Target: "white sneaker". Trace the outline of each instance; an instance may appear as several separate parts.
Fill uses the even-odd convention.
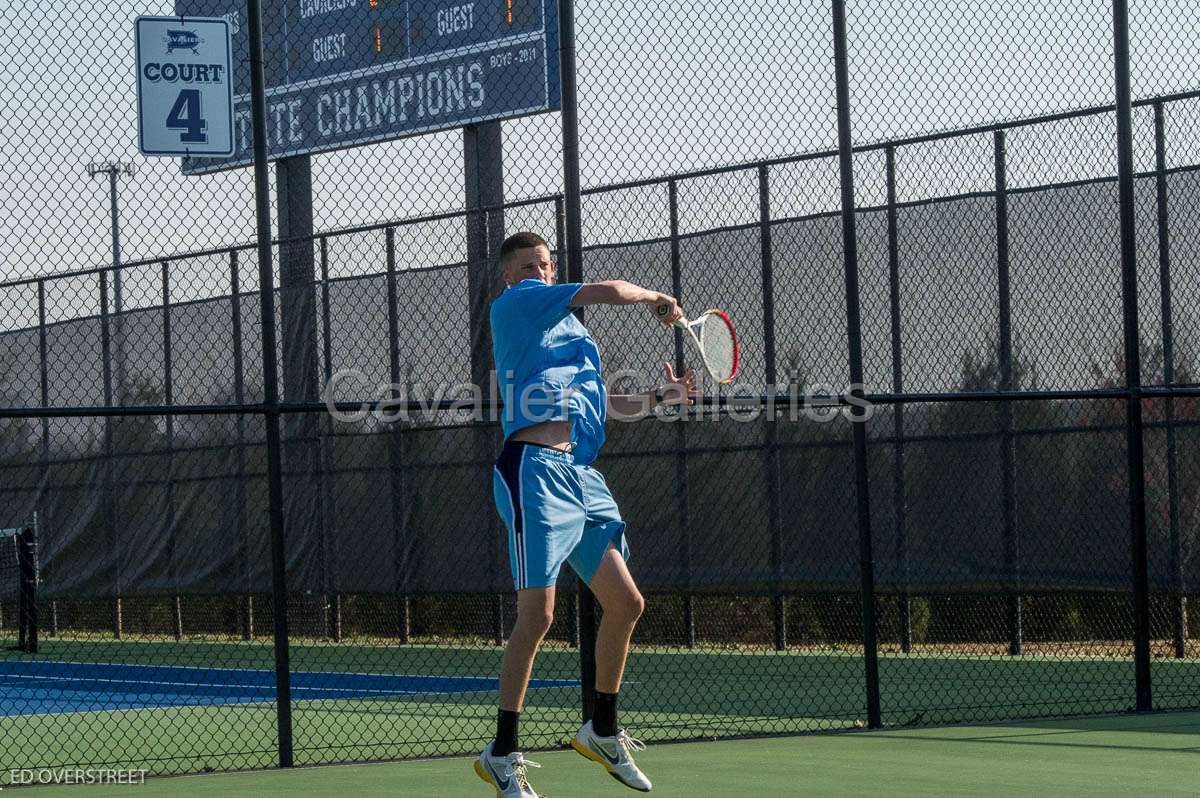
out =
[[[632,752],[644,750],[645,744],[633,738],[623,730],[619,730],[614,737],[601,737],[595,734],[591,720],[579,730],[571,743],[577,752],[589,759],[602,765],[610,775],[626,786],[636,790],[646,792],[651,790],[653,784],[639,769],[633,759]]]
[[[540,764],[527,760],[520,752],[514,752],[506,756],[492,756],[494,741],[487,745],[474,764],[475,771],[480,778],[491,785],[496,789],[496,798],[540,798],[529,784],[526,771],[527,767],[541,768]]]

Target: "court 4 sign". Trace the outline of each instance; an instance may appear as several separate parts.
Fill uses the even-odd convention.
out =
[[[233,125],[233,76],[231,72],[231,34],[229,22],[223,18],[140,16],[136,20],[139,150],[147,156],[230,156],[234,150]]]

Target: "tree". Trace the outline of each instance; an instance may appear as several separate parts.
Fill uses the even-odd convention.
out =
[[[0,464],[24,465],[34,461],[36,454],[36,425],[31,418],[1,418],[0,423]],[[14,360],[16,355],[12,352],[5,352],[0,358],[0,400],[5,406],[18,407],[26,405],[27,400],[16,381]]]
[[[1200,441],[1200,399],[1190,397],[1169,399],[1155,398],[1142,401],[1142,420],[1144,432],[1144,482],[1146,501],[1151,590],[1173,592],[1180,586],[1176,575],[1182,570],[1184,586],[1197,584],[1200,546],[1200,460],[1194,454]],[[1128,466],[1124,443],[1126,404],[1121,399],[1089,403],[1087,423],[1113,430],[1110,434],[1121,442],[1098,466],[1097,478],[1114,497],[1113,508],[1125,533],[1126,552],[1121,564],[1128,562]],[[1125,386],[1125,353],[1117,349],[1105,359],[1091,363],[1091,373],[1101,388],[1119,388]],[[1143,341],[1139,347],[1144,384],[1166,384],[1166,361],[1161,343]],[[1200,372],[1194,352],[1178,346],[1173,357],[1172,385],[1194,385]],[[1173,521],[1178,541],[1171,541]],[[1175,487],[1174,497],[1169,493],[1172,483]],[[1174,458],[1168,457],[1172,447]]]

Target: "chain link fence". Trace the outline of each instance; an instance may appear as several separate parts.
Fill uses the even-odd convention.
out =
[[[251,2],[108,3],[82,13],[17,0],[5,9],[0,206],[5,282],[0,284],[1,528],[37,530],[0,568],[0,768],[116,765],[170,773],[476,753],[491,737],[502,648],[515,616],[504,529],[491,502],[489,472],[501,445],[486,312],[500,287],[495,254],[507,233],[533,229],[551,241],[564,278],[630,280],[678,295],[687,310],[724,307],[736,321],[745,357],[737,385],[705,387],[703,401],[685,417],[613,424],[599,464],[631,524],[632,571],[648,598],[623,689],[623,723],[648,741],[1200,707],[1199,536],[1197,529],[1196,391],[1200,74],[1188,8],[1175,0],[1117,3],[769,2],[756,4],[263,0],[263,115],[253,115]],[[224,17],[232,33],[234,155],[157,159],[139,154],[133,25],[137,15]],[[536,666],[522,730],[529,748],[560,746],[579,726],[598,609],[564,573],[555,623]],[[682,343],[615,307],[587,313],[614,388],[652,388],[664,362],[687,365]],[[268,217],[256,217],[255,126],[261,129]],[[200,120],[183,106],[174,121],[189,132]]]

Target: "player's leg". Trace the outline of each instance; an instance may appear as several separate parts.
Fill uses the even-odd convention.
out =
[[[571,743],[580,754],[602,765],[610,775],[627,786],[640,791],[650,791],[652,784],[634,763],[633,754],[644,746],[619,728],[617,721],[617,703],[632,634],[644,607],[644,601],[626,565],[628,550],[624,535],[625,525],[603,478],[598,471],[588,468],[584,481],[587,504],[587,524],[581,541],[568,561],[589,586],[603,610],[596,646],[596,682],[593,718],[582,727]]]
[[[632,634],[644,608],[644,600],[633,579],[621,554],[611,544],[606,551],[589,585],[603,611],[597,636],[596,655],[596,672],[597,712],[594,720],[598,732],[608,736],[615,734],[615,698],[620,689]],[[598,700],[612,696],[613,713],[608,712],[608,701]]]
[[[519,721],[536,654],[553,620],[555,587],[520,589],[517,595],[517,617],[506,647],[500,679],[500,705],[495,739],[484,750],[476,763],[476,771],[480,778],[495,787],[498,796],[524,798],[537,795],[527,781],[526,768],[539,766],[525,759],[519,748]]]
[[[562,563],[583,533],[585,518],[581,490],[568,456],[509,442],[505,445],[494,471],[494,492],[498,510],[507,527],[510,565],[518,598],[517,619],[507,645],[500,680],[500,702],[495,740],[486,747],[474,765],[477,775],[494,787],[499,798],[537,798],[526,776],[526,767],[538,767],[519,752],[519,721],[536,653],[552,622],[555,596],[554,586]]]
[[[553,621],[555,597],[555,587],[533,588],[518,591],[516,621],[506,646],[500,680],[500,716],[494,750],[495,755],[504,756],[518,749],[517,722],[522,709],[536,654]]]

